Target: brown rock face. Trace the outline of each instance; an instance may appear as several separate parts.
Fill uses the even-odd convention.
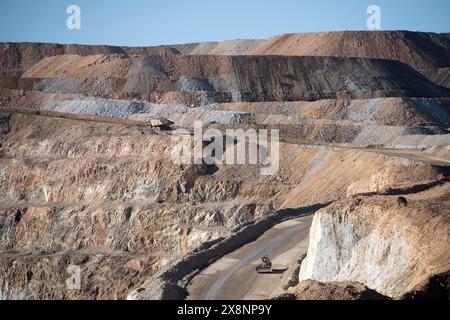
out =
[[[448,67],[450,60],[449,52],[450,46],[449,40],[445,34],[421,33],[398,31],[387,31],[385,32],[332,32],[301,34],[288,34],[273,38],[254,48],[250,53],[255,54],[309,55],[329,56],[360,57],[387,59],[400,61],[413,67],[413,68],[422,69],[429,67]]]
[[[408,300],[449,300],[450,296],[450,271],[433,276],[417,287],[412,291],[404,295],[402,298]]]
[[[437,68],[433,69],[425,69],[419,71],[427,78],[440,86],[450,88],[450,68]]]
[[[170,159],[170,137],[153,133],[145,128],[55,118],[44,115],[38,116],[15,114],[2,115],[1,204],[1,241],[3,277],[2,288],[4,297],[37,298],[125,298],[129,291],[139,286],[151,275],[165,268],[166,264],[207,242],[229,234],[233,229],[260,217],[273,213],[276,208],[293,207],[324,202],[345,196],[351,183],[357,181],[351,188],[355,193],[394,187],[403,188],[412,182],[420,183],[445,177],[445,171],[431,165],[410,166],[408,162],[401,162],[373,153],[282,144],[280,172],[277,180],[258,177],[256,168],[222,166],[212,175],[205,166],[188,166],[183,168],[173,165]],[[64,292],[67,269],[71,264],[80,265],[84,284],[81,291]],[[370,172],[380,177],[380,185],[370,187]],[[110,287],[110,272],[115,272],[119,287]],[[319,173],[331,183],[325,185],[314,177]],[[59,275],[49,281],[53,274]],[[43,267],[47,272],[38,272]]]
[[[353,282],[345,282],[323,283],[311,280],[306,280],[288,291],[290,295],[297,300],[347,300],[345,301],[354,300],[388,300],[389,298],[359,283]]]
[[[317,213],[311,231],[311,241],[307,257],[303,260],[300,272],[300,280],[311,279],[322,282],[357,281],[385,295],[395,298],[400,298],[405,294],[409,297],[415,297],[410,291],[422,291],[416,297],[430,295],[442,296],[442,292],[447,290],[446,283],[439,289],[437,283],[447,281],[445,275],[450,267],[450,243],[449,238],[450,224],[448,204],[450,197],[449,183],[425,191],[403,196],[399,202],[399,195],[356,198],[339,201]]]
[[[267,40],[241,40],[168,46],[164,47],[128,47],[50,44],[38,43],[4,43],[1,48],[4,53],[2,63],[2,67],[25,69],[31,66],[47,56],[65,54],[88,55],[96,54],[125,53],[131,55],[146,55],[166,53],[176,53],[206,55],[227,55],[231,54],[240,55],[252,54],[261,55],[329,56],[375,58],[397,60],[410,65],[415,68],[420,69],[449,67],[449,55],[450,41],[446,34],[400,31],[366,32],[351,31],[353,32],[332,32],[288,34],[274,37]]]
[[[191,95],[209,91],[214,101],[221,102],[262,101],[292,101],[317,100],[345,96],[349,98],[369,98],[398,96],[415,97],[447,97],[450,91],[435,85],[407,66],[394,61],[353,58],[318,57],[199,56],[171,55],[127,58],[123,56],[86,56],[63,55],[44,59],[23,74],[19,87],[30,86],[36,91],[55,93],[73,93],[112,98],[122,98],[130,96],[150,101],[175,91],[180,91]]]
[[[229,251],[280,221],[319,207],[311,233],[310,249],[300,272],[301,283],[289,294],[292,299],[375,299],[388,297],[413,299],[443,297],[448,291],[449,232],[450,98],[447,73],[450,63],[450,47],[448,34],[397,32],[346,32],[285,35],[264,40],[133,48],[123,47],[21,43],[0,43],[0,299],[124,299],[146,289],[150,298],[180,296],[190,277],[172,283],[163,276],[189,275],[218,257]],[[227,129],[279,130],[279,169],[274,176],[261,176],[262,165],[198,164],[177,165],[173,160],[175,128],[192,128],[195,121],[203,121],[205,127],[226,133]],[[163,131],[145,125],[151,119],[169,119],[174,126]],[[79,272],[80,286],[74,289],[67,284],[74,272]],[[243,142],[236,138],[232,146]]]
[[[62,55],[78,55],[82,56],[102,54],[123,54],[140,55],[163,54],[169,53],[176,54],[177,50],[169,48],[147,47],[149,48],[123,48],[115,46],[93,45],[69,45],[42,43],[0,43],[0,65],[3,70],[8,70],[22,72],[31,67],[46,57]]]

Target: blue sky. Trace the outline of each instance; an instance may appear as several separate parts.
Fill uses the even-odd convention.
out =
[[[375,4],[381,7],[383,31],[397,29],[419,31],[450,32],[450,0],[429,0],[425,1],[407,0],[269,0],[83,0],[0,0],[0,41],[22,41],[45,42],[125,45],[153,45],[225,40],[226,39],[257,39],[285,33],[321,31],[365,30],[367,17],[366,10],[369,5]],[[81,7],[81,30],[67,30],[66,25],[67,14],[66,9],[71,3]]]

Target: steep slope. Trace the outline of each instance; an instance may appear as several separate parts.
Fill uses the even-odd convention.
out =
[[[321,282],[344,281],[353,281],[360,282],[377,291],[394,298],[399,298],[436,275],[447,272],[450,268],[450,214],[449,209],[450,191],[448,183],[427,191],[400,198],[396,196],[360,197],[340,201],[322,210],[315,216],[311,232],[310,245],[306,259],[302,262],[299,281],[310,279]]]
[[[421,73],[426,77],[435,83],[441,86],[445,87],[450,88],[450,68],[438,68],[436,69],[426,69],[420,70],[420,74]]]
[[[298,34],[288,34],[272,38],[249,51],[249,54],[266,55],[270,54],[281,55],[298,55],[303,56],[308,55],[373,58],[388,59],[400,61],[417,69],[450,67],[450,40],[442,34],[401,31],[393,31],[371,32],[351,31],[349,32],[333,32]]]
[[[316,56],[328,56],[374,58],[396,60],[407,64],[416,69],[445,68],[450,66],[450,41],[447,34],[401,31],[382,31],[378,32],[360,31],[340,32],[298,33],[276,36],[267,40],[232,40],[220,42],[201,43],[175,46],[182,54],[208,54],[271,55]]]
[[[65,54],[72,55],[82,55],[80,56],[103,54],[118,54],[141,55],[172,53],[173,54],[178,53],[177,49],[162,47],[125,47],[101,45],[88,45],[66,44],[38,43],[9,43],[5,42],[0,44],[0,66],[1,74],[20,74],[46,57],[61,55]]]
[[[191,55],[247,55],[252,50],[256,47],[263,44],[266,40],[226,40],[221,42],[212,42],[198,43],[177,45],[171,46],[180,52],[184,54]]]
[[[72,45],[51,44],[43,43],[0,43],[0,66],[2,71],[14,71],[21,73],[34,65],[46,57],[64,54],[88,55],[101,54],[123,53],[125,52],[120,47],[104,46]]]
[[[271,55],[322,56],[354,57],[388,59],[400,61],[417,69],[444,68],[450,67],[450,42],[448,34],[443,34],[405,31],[383,31],[379,32],[359,31],[340,32],[300,33],[280,35],[266,40],[230,40],[219,42],[213,42],[186,44],[156,47],[131,47],[51,44],[39,43],[0,43],[0,65],[5,69],[27,69],[45,57],[62,54],[69,54],[86,55],[119,53],[133,55],[147,55],[165,52],[199,55]]]
[[[296,196],[295,207],[326,202],[354,193],[406,187],[412,183],[420,184],[442,180],[446,173],[439,167],[427,164],[411,165],[410,161],[403,161],[374,153],[342,149],[281,144],[280,174],[275,177],[263,177],[259,175],[260,166],[178,166],[172,163],[170,156],[173,146],[169,135],[153,133],[150,129],[110,123],[88,122],[47,116],[43,111],[41,116],[2,112],[0,120],[0,222],[0,295],[5,298],[103,299],[125,298],[130,291],[139,287],[150,277],[205,243],[232,234],[252,221],[272,215],[279,209],[292,207],[286,200]],[[81,267],[84,287],[79,291],[65,291],[66,269],[73,264]],[[313,179],[318,172],[329,183],[325,184]],[[371,187],[372,176],[379,176],[377,184]],[[297,190],[299,184],[305,189]]]
[[[285,35],[266,40],[241,40],[155,47],[131,47],[0,43],[0,299],[124,299],[132,292],[152,292],[162,284],[158,275],[188,275],[236,245],[255,238],[270,225],[303,212],[324,208],[315,216],[308,255],[303,262],[300,279],[309,279],[290,292],[298,298],[385,298],[372,290],[393,298],[424,298],[447,293],[449,263],[450,91],[448,81],[450,34],[391,31],[387,32],[333,32]],[[210,129],[279,129],[279,169],[276,176],[261,176],[262,165],[176,165],[171,158],[175,145],[171,130],[154,130],[145,123],[160,116],[174,121],[174,127],[190,127],[199,119]],[[82,289],[67,291],[66,282],[70,265],[81,269]],[[194,261],[204,250],[210,250],[202,261]],[[244,143],[236,137],[230,149]]]
[[[345,123],[358,123],[368,125],[373,124],[397,126],[420,125],[440,125],[444,127],[450,127],[450,99],[398,98],[379,98],[375,99],[340,99],[334,100],[330,99],[311,102],[302,101],[296,102],[262,102],[213,104],[208,107],[215,110],[250,112],[255,114],[257,123],[270,124],[299,124],[303,122],[317,120],[317,122],[329,123],[333,121]]]
[[[346,282],[322,283],[316,281],[308,280],[302,282],[297,286],[289,290],[289,294],[280,297],[277,299],[313,300],[331,300],[335,301],[342,300],[346,301],[357,300],[387,300],[389,298],[374,291],[359,283]]]
[[[223,56],[196,56],[174,55],[140,57],[128,58],[120,55],[106,56],[100,55],[83,57],[70,55],[46,58],[28,70],[21,79],[35,90],[56,93],[75,93],[94,96],[119,97],[134,97],[152,101],[163,98],[166,94],[192,96],[194,101],[203,95],[209,94],[211,102],[270,101],[289,101],[331,99],[341,96],[348,98],[365,98],[398,96],[405,97],[448,97],[450,90],[436,86],[411,68],[396,61],[352,58],[318,57],[297,57]]]

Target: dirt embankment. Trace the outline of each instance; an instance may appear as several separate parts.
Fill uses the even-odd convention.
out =
[[[351,32],[330,32],[295,34],[288,34],[274,37],[255,47],[249,53],[254,54],[275,54],[304,56],[309,55],[375,58],[397,60],[418,69],[423,69],[429,67],[439,68],[444,67],[449,67],[450,59],[450,40],[443,34],[401,31],[367,32],[349,31]]]
[[[426,69],[420,70],[420,74],[421,73],[426,77],[435,83],[443,87],[445,87],[450,88],[450,68],[435,68],[433,69]]]
[[[329,124],[334,123],[343,125],[348,124],[401,126],[430,126],[437,125],[445,128],[450,125],[450,99],[404,98],[393,97],[393,98],[359,99],[346,100],[342,99],[331,99],[314,101],[282,102],[250,102],[215,104],[210,105],[209,108],[215,110],[237,111],[254,113],[256,123],[269,125],[286,124],[299,124],[306,123]]]
[[[221,255],[254,238],[272,224],[291,216],[302,208],[338,201],[318,213],[312,231],[311,246],[299,276],[312,281],[290,293],[311,298],[372,298],[372,289],[394,298],[430,297],[440,283],[448,281],[448,207],[448,160],[449,144],[449,89],[443,87],[449,66],[449,35],[405,32],[345,32],[285,35],[262,41],[234,41],[149,48],[39,44],[0,44],[0,106],[28,108],[33,110],[0,109],[0,298],[41,299],[124,299],[132,292],[141,297],[153,296],[155,287],[165,284],[177,294],[185,279]],[[277,177],[261,177],[260,166],[193,165],[177,166],[171,160],[172,136],[138,125],[144,117],[167,117],[180,126],[191,126],[194,120],[202,120],[217,129],[238,128],[280,129],[280,167]],[[82,274],[82,290],[67,292],[65,282],[69,265],[80,266]],[[425,148],[424,152],[381,150],[379,146]],[[351,147],[374,145],[366,150]]]
[[[247,54],[254,55],[283,55],[306,56],[329,56],[375,58],[397,60],[418,69],[448,67],[450,60],[449,52],[450,44],[448,37],[444,34],[418,32],[398,31],[368,32],[360,31],[344,32],[296,33],[276,36],[267,40],[240,40],[182,45],[176,46],[177,49],[185,54],[211,54],[218,55],[234,54],[243,55]]]
[[[359,283],[346,281],[340,282],[332,282],[322,283],[311,280],[307,280],[302,282],[298,285],[290,289],[288,293],[282,294],[273,299],[280,300],[331,300],[335,301],[342,300],[347,301],[356,300],[360,301],[361,300],[388,300],[389,298]]]
[[[22,73],[30,68],[46,57],[65,55],[78,55],[83,56],[103,54],[141,55],[164,54],[178,54],[177,50],[172,48],[156,47],[123,47],[103,45],[51,44],[53,43],[24,43],[0,43],[0,63],[1,69],[5,72],[12,72],[18,74]]]
[[[443,34],[419,32],[397,31],[369,32],[359,31],[352,31],[348,32],[331,32],[287,34],[278,36],[265,40],[240,40],[192,44],[175,46],[182,54],[199,55],[266,55],[321,56],[353,57],[395,60],[406,64],[419,71],[434,83],[447,88],[450,86],[448,69],[450,65],[450,43],[447,35]]]
[[[285,57],[275,56],[269,57],[247,56],[190,56],[178,55],[154,56],[127,58],[123,56],[82,56],[65,55],[46,58],[26,72],[22,78],[22,85],[31,81],[33,90],[54,93],[75,93],[99,97],[134,97],[154,101],[163,99],[167,94],[190,95],[197,99],[205,94],[211,98],[211,102],[272,101],[294,101],[332,99],[340,97],[355,98],[368,98],[400,96],[405,97],[449,97],[449,90],[437,86],[409,67],[395,61],[354,58],[319,57]]]
[[[229,40],[221,42],[209,42],[156,47],[125,47],[81,45],[68,45],[37,43],[2,43],[0,47],[4,54],[1,65],[4,69],[11,68],[27,69],[45,57],[63,54],[89,55],[96,54],[108,54],[115,53],[133,55],[148,55],[164,53],[198,55],[264,55],[329,56],[375,58],[395,60],[408,64],[417,69],[439,68],[448,67],[450,58],[448,52],[450,48],[449,38],[444,34],[419,32],[397,31],[369,32],[355,31],[348,32],[331,32],[287,34],[278,36],[265,40]]]
[[[450,66],[450,45],[449,38],[444,34],[418,32],[396,31],[370,32],[353,31],[349,32],[330,32],[287,34],[278,36],[265,40],[229,40],[221,42],[212,42],[152,47],[125,47],[103,46],[47,44],[41,43],[0,43],[0,65],[3,70],[2,76],[16,77],[46,57],[66,54],[73,55],[120,54],[130,56],[137,55],[141,56],[182,54],[189,55],[270,55],[351,57],[385,59],[394,60],[404,63],[421,72],[431,80],[442,86],[449,87],[447,70]]]

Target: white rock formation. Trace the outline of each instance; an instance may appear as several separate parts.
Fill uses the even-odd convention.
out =
[[[433,250],[427,250],[427,245],[414,236],[421,229],[423,233],[428,228],[416,220],[417,225],[409,218],[408,209],[399,207],[386,209],[381,206],[361,206],[351,203],[333,205],[318,212],[314,219],[311,231],[308,254],[301,266],[299,277],[300,282],[309,279],[324,282],[354,281],[359,282],[385,295],[396,298],[407,292],[425,278],[432,275],[435,268],[448,266],[448,260],[439,260],[439,255],[448,256],[445,252],[448,248],[444,238],[440,243],[435,243]],[[436,236],[429,234],[430,240]],[[427,265],[424,261],[431,261]]]

